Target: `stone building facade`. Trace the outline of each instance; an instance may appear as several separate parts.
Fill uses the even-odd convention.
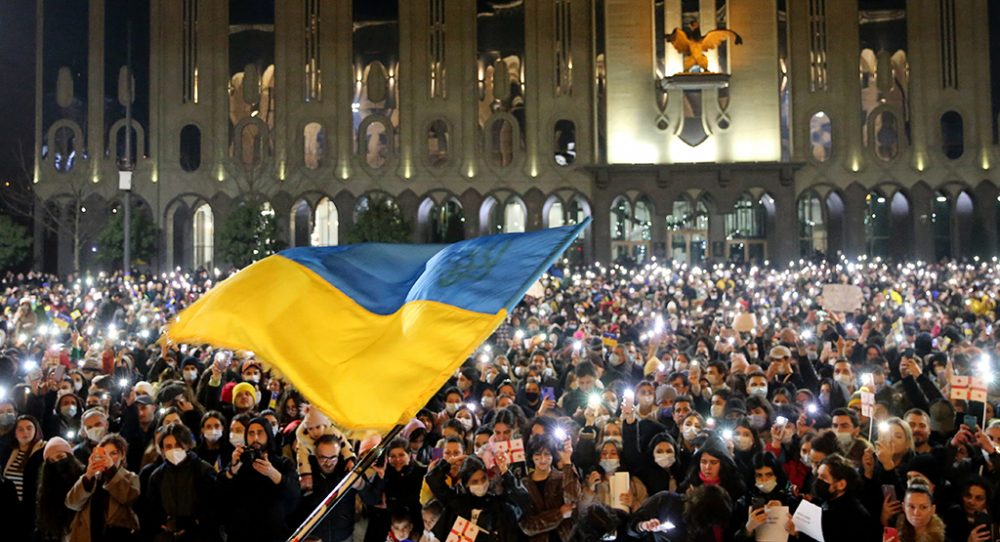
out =
[[[149,265],[156,270],[224,265],[217,254],[219,227],[235,207],[253,199],[276,218],[288,246],[343,243],[355,219],[374,205],[395,205],[412,225],[414,242],[444,242],[496,232],[525,231],[594,218],[568,257],[580,262],[657,258],[783,262],[820,255],[938,258],[994,255],[998,247],[997,111],[990,57],[992,9],[986,0],[391,0],[37,0],[35,191],[44,204],[68,216],[85,208],[78,230],[46,227],[46,214],[36,217],[36,263],[52,271],[70,272],[76,249],[85,268],[101,248],[92,236],[123,203],[117,175],[123,161],[134,163],[133,207],[158,226],[157,251]],[[739,33],[706,53],[708,70],[684,74],[684,57],[666,37],[677,27],[708,40],[724,27]],[[132,131],[125,128],[129,57],[134,82]],[[132,154],[126,157],[126,133],[132,135]]]

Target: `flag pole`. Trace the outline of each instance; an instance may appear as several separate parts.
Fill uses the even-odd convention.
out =
[[[347,474],[334,488],[329,494],[309,515],[288,539],[288,542],[300,542],[309,535],[312,531],[333,509],[345,495],[347,491],[354,485],[367,469],[371,467],[386,448],[391,440],[397,436],[403,429],[403,425],[395,425],[383,438],[379,444],[364,454]]]

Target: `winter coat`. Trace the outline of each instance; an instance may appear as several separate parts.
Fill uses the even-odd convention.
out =
[[[525,511],[520,523],[521,529],[528,537],[530,542],[548,542],[552,531],[557,532],[560,540],[568,541],[574,524],[573,518],[565,518],[559,508],[565,504],[579,501],[580,489],[579,479],[573,466],[569,463],[560,470],[553,470],[546,481],[536,482],[529,476],[524,479],[524,484],[531,501],[530,507]]]
[[[139,528],[138,518],[132,507],[139,495],[139,476],[120,466],[106,483],[99,480],[87,480],[85,476],[81,476],[70,490],[65,499],[65,505],[76,513],[71,525],[67,542],[91,542],[91,507],[96,491],[106,491],[109,496],[105,513],[105,525],[110,528],[118,528],[135,531]]]
[[[144,526],[147,531],[161,533],[185,531],[186,536],[180,540],[191,541],[211,541],[220,540],[216,509],[218,501],[216,497],[216,473],[212,467],[192,452],[188,452],[186,458],[177,466],[166,461],[154,470],[149,478],[147,501],[147,515],[153,524]],[[172,530],[165,530],[160,526],[167,526]]]
[[[518,542],[521,534],[518,523],[526,509],[530,508],[530,500],[527,492],[510,471],[500,477],[501,490],[498,494],[488,493],[482,497],[477,497],[465,491],[448,486],[445,480],[451,466],[446,461],[440,461],[427,476],[427,482],[436,499],[443,504],[445,511],[435,526],[433,530],[439,540],[446,540],[458,516],[473,521],[473,511],[479,511],[476,524],[482,529],[477,537],[475,542]]]

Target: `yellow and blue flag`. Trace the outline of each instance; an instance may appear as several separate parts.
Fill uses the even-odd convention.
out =
[[[527,233],[481,237],[449,245],[362,244],[345,246],[292,248],[260,260],[217,285],[179,315],[166,331],[167,338],[177,343],[202,344],[253,352],[279,370],[283,376],[341,427],[350,430],[386,430],[413,417],[453,373],[496,328],[534,282],[573,241],[590,220],[581,224]]]

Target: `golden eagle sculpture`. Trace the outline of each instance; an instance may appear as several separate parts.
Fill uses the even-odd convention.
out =
[[[676,28],[665,38],[680,53],[684,56],[683,62],[684,72],[708,72],[708,59],[704,52],[716,48],[724,41],[733,36],[736,46],[743,43],[742,37],[734,31],[727,29],[714,29],[701,36],[697,23],[692,23],[689,30],[690,34],[683,29]],[[700,70],[694,70],[696,66]]]

